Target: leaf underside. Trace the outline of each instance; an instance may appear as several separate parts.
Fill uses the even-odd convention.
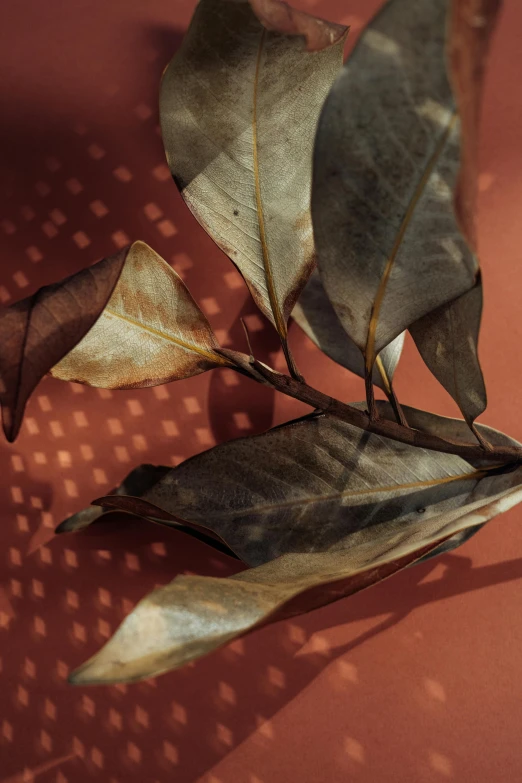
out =
[[[200,0],[182,46],[164,74],[161,87],[160,110],[163,139],[170,169],[183,197],[199,221],[242,273],[258,306],[275,325],[283,341],[286,337],[287,321],[296,299],[315,264],[310,212],[310,160],[318,115],[326,94],[341,65],[346,29],[297,12],[272,0],[251,2],[270,29],[265,29],[246,0]],[[306,52],[305,41],[312,47],[322,46],[320,51]]]
[[[215,351],[219,346],[209,324],[178,275],[165,261],[143,242],[135,242],[129,250],[120,278],[108,303],[97,322],[80,343],[52,369],[51,374],[58,379],[78,382],[101,388],[126,389],[153,386],[193,376],[212,368],[230,364]]]

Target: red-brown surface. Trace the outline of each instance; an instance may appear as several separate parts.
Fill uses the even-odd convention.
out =
[[[66,674],[101,646],[139,597],[183,571],[228,574],[238,565],[178,533],[128,520],[72,537],[52,538],[55,523],[112,487],[130,467],[146,460],[172,464],[223,439],[258,431],[305,411],[301,406],[222,371],[172,385],[138,392],[99,392],[46,379],[33,399],[17,444],[0,446],[0,641],[0,781],[51,783],[167,783],[276,783],[438,781],[485,783],[521,780],[522,508],[495,521],[457,553],[410,571],[370,591],[297,620],[263,630],[190,667],[150,682],[124,687],[74,689],[65,682]],[[238,274],[196,225],[171,183],[157,129],[157,92],[160,73],[177,46],[195,0],[103,0],[2,0],[0,7],[0,301],[8,303],[139,238],[149,243],[181,272],[224,343],[244,348],[238,316],[244,314],[260,355],[274,357],[278,342],[252,306]],[[479,244],[484,270],[486,305],[481,353],[491,403],[482,420],[522,440],[521,389],[520,271],[522,176],[520,45],[522,7],[518,0],[506,0],[488,82],[482,150]],[[300,368],[324,390],[339,390],[343,400],[362,398],[362,383],[319,355],[294,326],[291,337]],[[452,414],[454,406],[424,370],[410,343],[396,382],[401,401]],[[301,7],[352,26],[351,44],[379,1],[302,0]]]

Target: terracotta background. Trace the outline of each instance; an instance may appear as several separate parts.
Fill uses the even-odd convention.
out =
[[[304,412],[304,408],[223,371],[173,385],[139,392],[101,392],[45,380],[29,406],[21,436],[15,445],[0,444],[0,667],[0,781],[51,783],[167,783],[278,783],[432,781],[484,782],[521,780],[522,509],[511,510],[455,554],[410,571],[366,593],[300,619],[263,630],[179,672],[129,687],[71,688],[65,675],[100,647],[138,598],[181,572],[230,574],[238,564],[179,533],[126,519],[81,535],[53,539],[53,528],[63,518],[112,487],[131,467],[145,460],[173,464],[224,439],[260,430]],[[184,208],[166,169],[157,124],[157,88],[160,74],[179,42],[194,5],[194,0],[61,0],[1,0],[0,11],[0,302],[8,303],[85,266],[133,239],[145,239],[181,273],[225,344],[244,348],[238,316],[244,314],[260,355],[277,362],[277,342],[249,300],[241,279]],[[479,237],[487,296],[481,352],[491,402],[483,420],[522,440],[521,385],[520,269],[522,179],[520,46],[522,7],[518,0],[507,0],[496,39],[485,108]],[[362,398],[362,383],[321,356],[294,326],[291,335],[298,363],[309,379],[349,400]],[[425,371],[409,343],[396,383],[401,401],[451,415],[454,406]],[[352,25],[351,45],[379,1],[302,0],[302,7]]]

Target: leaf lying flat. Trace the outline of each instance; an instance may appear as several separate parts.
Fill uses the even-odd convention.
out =
[[[445,69],[445,35],[448,0],[390,0],[367,30],[333,86],[321,115],[315,151],[312,208],[319,267],[324,286],[346,331],[365,354],[368,367],[372,367],[377,353],[406,328],[431,311],[474,287],[478,264],[460,231],[453,205],[462,147],[464,156],[458,193],[471,192],[474,186],[466,181],[477,173],[471,159],[478,132],[478,111],[470,118],[466,110],[462,133],[455,100],[463,106],[465,95],[473,95],[473,105],[479,107],[482,89],[481,71],[492,24],[485,29],[468,14],[466,25],[467,45],[455,83],[457,96],[453,96]],[[453,7],[460,10],[469,0],[454,0]],[[456,56],[452,60],[452,77],[459,66]],[[453,28],[450,33],[451,47],[457,34]],[[471,46],[479,37],[483,46]]]
[[[196,218],[241,271],[258,306],[275,325],[282,339],[286,339],[287,321],[297,297],[313,268],[314,254],[310,212],[310,160],[318,115],[326,94],[341,65],[346,29],[297,12],[276,0],[206,0],[200,0],[183,44],[163,76],[160,100],[161,125],[168,163],[179,189]],[[251,4],[269,29],[265,28],[253,12]],[[305,45],[320,52],[306,52]]]
[[[215,352],[218,344],[209,324],[176,272],[148,246],[142,242],[135,242],[129,250],[120,278],[108,304],[93,327],[84,338],[51,372],[54,377],[102,388],[135,388],[153,386],[196,375],[214,367],[228,365],[228,361]]]
[[[235,440],[198,455],[175,468],[140,498],[108,497],[95,502],[168,522],[169,516],[198,524],[213,531],[247,564],[255,566],[289,553],[306,553],[350,549],[360,542],[377,542],[391,530],[405,529],[422,517],[425,523],[444,526],[447,514],[460,513],[474,503],[487,503],[490,496],[512,488],[514,473],[494,475],[483,465],[474,466],[458,456],[434,452],[400,443],[363,431],[333,417],[313,415],[255,437]],[[432,429],[438,430],[440,417],[427,415]],[[413,427],[418,418],[413,410]],[[441,430],[448,426],[442,418]]]
[[[457,403],[469,425],[487,408],[487,397],[483,376],[478,357],[477,349],[482,309],[482,285],[479,279],[475,287],[457,299],[428,314],[410,327],[410,332],[424,361],[434,375]]]
[[[363,354],[345,331],[325,291],[316,269],[312,274],[291,315],[307,335],[326,355],[342,366],[361,377],[365,378],[365,367]],[[392,379],[402,352],[405,334],[403,333],[384,348],[378,358],[380,359],[373,370],[373,383],[389,393]]]
[[[486,500],[482,498],[470,506],[443,513],[444,520],[419,518],[408,527],[399,526],[386,530],[378,542],[357,540],[348,549],[313,554],[287,554],[271,562],[227,579],[191,576],[180,576],[167,586],[156,590],[138,604],[101,651],[71,675],[70,681],[76,684],[89,684],[131,681],[157,675],[179,667],[204,655],[259,626],[302,613],[355,593],[396,573],[430,552],[442,538],[484,523],[493,516],[507,510],[522,500],[522,489],[517,486],[512,474],[513,486]],[[521,480],[520,468],[517,478]]]
[[[27,401],[37,385],[53,366],[78,343],[95,323],[110,297],[121,273],[128,252],[127,248],[114,255],[103,260],[93,266],[54,284],[42,288],[30,297],[0,311],[0,399],[4,432],[9,441],[13,442],[18,435]]]

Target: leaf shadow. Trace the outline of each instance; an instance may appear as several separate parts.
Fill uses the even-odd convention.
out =
[[[399,623],[422,606],[501,583],[522,579],[522,558],[474,568],[469,557],[452,553],[403,571],[392,579],[352,597],[306,615],[261,629],[184,668],[152,681],[129,686],[121,703],[130,709],[137,699],[143,704],[156,686],[161,688],[164,706],[160,713],[179,748],[179,772],[183,781],[196,780],[272,718],[332,664]],[[110,552],[112,568],[120,575],[115,585],[124,578],[123,594],[133,603],[145,594],[147,584],[165,583],[181,572],[226,576],[241,570],[241,564],[172,529],[146,524],[122,516],[112,529],[107,525],[72,536],[63,536],[53,545],[72,547],[84,561],[88,556],[99,564],[102,560],[98,551]],[[376,622],[344,644],[333,646],[324,643],[325,633],[350,624]],[[137,555],[141,564],[140,578],[132,581],[132,559],[130,553]],[[144,552],[164,545],[164,557],[144,558]],[[83,581],[89,578],[85,562],[81,568]],[[86,658],[84,652],[76,658],[78,664]],[[198,720],[183,720],[186,712]],[[89,645],[92,653],[101,645]]]
[[[272,389],[262,386],[239,374],[228,371],[213,371],[209,387],[208,413],[211,430],[216,442],[221,443],[243,436],[261,433],[272,426],[274,413],[276,392]],[[271,358],[281,347],[276,331],[267,320],[262,317],[252,299],[249,295],[229,330],[230,343],[237,349],[249,354],[249,350],[242,323],[244,320],[256,359],[271,365]]]

